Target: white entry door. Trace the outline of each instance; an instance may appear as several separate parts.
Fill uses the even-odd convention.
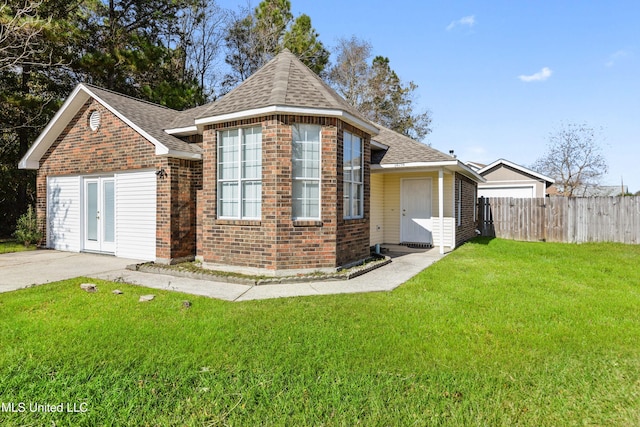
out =
[[[115,253],[115,183],[114,178],[109,177],[84,178],[84,249],[90,251]]]
[[[421,243],[432,244],[431,191],[432,182],[430,178],[402,179],[401,186],[401,239],[403,243]]]

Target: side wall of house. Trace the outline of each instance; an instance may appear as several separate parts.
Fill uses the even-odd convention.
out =
[[[370,175],[370,187],[371,191],[370,204],[370,246],[385,243],[384,237],[384,203],[385,199],[384,194],[384,189],[385,175],[379,173]]]
[[[544,183],[532,176],[513,169],[504,165],[500,165],[484,173],[483,176],[488,182],[481,186],[488,188],[495,186],[514,186],[526,184],[534,187],[533,197],[544,197],[546,194],[546,187]]]
[[[332,268],[349,262],[364,258],[368,255],[369,225],[366,215],[364,220],[343,220],[342,215],[342,151],[341,146],[342,130],[348,130],[357,133],[355,129],[334,118],[277,115],[217,124],[205,128],[203,139],[204,156],[203,189],[198,198],[198,208],[201,212],[199,255],[206,263],[259,268],[273,270]],[[262,203],[260,220],[239,220],[219,219],[217,213],[217,131],[255,125],[262,125]],[[292,126],[295,122],[321,125],[321,217],[319,221],[293,221],[292,213]],[[364,139],[365,154],[369,151],[369,138]],[[368,187],[368,169],[364,186]]]
[[[461,200],[460,209],[460,221],[456,223],[456,246],[460,245],[466,241],[476,236],[475,230],[477,229],[477,183],[461,174],[457,173],[455,175],[456,194],[461,191],[460,197],[455,200],[455,208],[458,212],[458,200]]]

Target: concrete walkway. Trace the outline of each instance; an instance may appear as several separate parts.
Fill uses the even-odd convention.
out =
[[[442,257],[436,249],[425,251],[393,247],[391,254],[393,261],[387,265],[350,280],[323,281],[303,283],[254,286],[202,280],[126,270],[126,265],[137,263],[137,261],[99,255],[69,253],[53,251],[39,251],[0,255],[0,293],[23,287],[81,276],[114,281],[119,281],[151,288],[174,291],[231,301],[240,301],[301,296],[387,291],[394,289]]]

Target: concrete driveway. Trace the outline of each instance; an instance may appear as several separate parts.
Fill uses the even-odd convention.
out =
[[[82,253],[74,253],[51,250],[36,250],[23,252],[0,254],[0,292],[5,292],[23,288],[36,284],[43,284],[83,276],[93,276],[123,270],[127,265],[141,262],[139,261],[110,256]]]
[[[428,251],[407,249],[396,246],[390,254],[393,262],[370,272],[347,281],[322,281],[303,283],[255,286],[200,280],[168,275],[126,270],[127,265],[138,263],[142,261],[118,258],[112,256],[44,250],[5,254],[0,254],[0,292],[6,292],[27,287],[36,284],[43,284],[82,276],[113,281],[116,280],[151,288],[174,291],[231,301],[240,301],[301,296],[391,291],[444,256],[440,254],[434,249]]]

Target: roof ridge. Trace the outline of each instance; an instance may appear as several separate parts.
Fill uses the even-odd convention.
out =
[[[278,59],[275,65],[275,70],[273,80],[273,86],[269,98],[269,102],[276,104],[284,103],[287,93],[289,80],[285,77],[287,77],[293,64],[293,61],[284,61],[281,55],[275,57]],[[286,53],[291,53],[287,50],[282,51]]]
[[[156,107],[164,109],[175,112],[180,112],[180,110],[176,110],[169,107],[154,103],[153,102],[134,97],[126,94],[120,93],[110,89],[105,88],[89,83],[83,82],[82,85],[92,88],[100,90],[135,101]]]

